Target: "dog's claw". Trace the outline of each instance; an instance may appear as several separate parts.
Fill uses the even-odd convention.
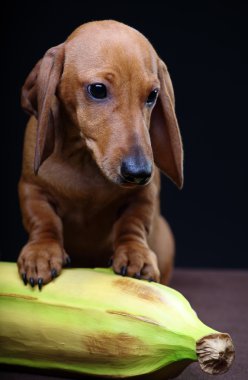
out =
[[[21,274],[23,282],[25,286],[26,286],[28,282],[26,273],[22,273],[22,276]]]
[[[157,282],[151,277],[147,280],[150,282]]]
[[[52,279],[56,278],[58,275],[57,271],[54,267],[51,271],[51,275]]]
[[[138,279],[142,278],[141,277],[141,274],[139,273],[135,273],[133,276],[133,278]]]
[[[35,286],[35,281],[33,277],[31,277],[29,278],[29,282],[32,288],[33,287]]]
[[[111,257],[108,261],[108,265],[107,263],[108,267],[111,267],[113,263],[113,258]]]
[[[43,278],[38,278],[38,281],[37,282],[39,290],[41,290],[43,285]]]
[[[126,266],[122,266],[120,272],[120,273],[122,276],[126,276],[127,272],[127,267]]]
[[[68,255],[66,258],[65,264],[66,266],[70,266],[71,264],[71,259]]]

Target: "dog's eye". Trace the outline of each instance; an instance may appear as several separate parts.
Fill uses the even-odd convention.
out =
[[[146,101],[146,103],[148,106],[152,106],[155,102],[157,98],[158,93],[158,89],[154,89],[149,95]]]
[[[95,83],[87,86],[87,90],[88,92],[93,98],[98,99],[103,99],[107,97],[107,89],[105,85],[101,83]]]

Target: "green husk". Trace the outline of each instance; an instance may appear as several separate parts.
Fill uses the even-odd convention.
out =
[[[127,377],[145,374],[184,360],[195,361],[206,354],[203,337],[216,337],[221,340],[227,339],[229,345],[231,340],[227,334],[222,334],[205,325],[200,321],[188,302],[180,293],[168,287],[158,284],[115,275],[111,269],[65,269],[55,281],[45,286],[40,292],[36,287],[24,286],[18,275],[16,264],[1,262],[0,267],[0,363],[27,366],[36,368],[57,369],[79,373],[117,377]],[[197,352],[197,341],[201,341],[201,353]],[[203,359],[205,367],[204,371],[209,372],[209,367]],[[229,364],[221,369],[222,373],[228,369]],[[233,351],[233,346],[229,346],[229,351]]]

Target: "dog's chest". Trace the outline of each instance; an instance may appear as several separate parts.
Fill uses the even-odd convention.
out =
[[[49,165],[49,158],[41,168],[41,173],[45,186],[49,191],[56,206],[56,211],[60,217],[63,223],[64,234],[77,237],[78,240],[80,236],[86,240],[96,237],[101,240],[108,236],[112,231],[114,223],[117,218],[119,211],[125,203],[130,190],[123,189],[109,181],[90,166],[78,167],[66,162],[53,159],[52,165]]]
[[[97,171],[92,169],[91,166],[74,166],[69,162],[61,160],[57,160],[53,157],[48,159],[41,167],[39,174],[45,187],[53,194],[55,198],[60,199],[60,203],[65,203],[82,204],[86,207],[91,203],[97,203],[102,204],[113,198],[118,191],[117,186],[111,183]]]
[[[60,175],[61,171],[54,169],[53,173],[50,171],[48,180],[50,193],[56,204],[57,212],[65,223],[73,225],[75,229],[77,225],[81,228],[94,224],[105,224],[115,219],[119,209],[125,201],[127,196],[126,191],[110,183],[104,178],[98,176],[94,176],[94,173],[82,172],[75,170],[70,167],[67,171],[64,165],[63,168],[63,175]]]
[[[106,199],[99,189],[94,188],[90,193],[84,194],[86,198],[78,199],[62,200],[59,204],[58,208],[59,208],[58,212],[61,216],[63,227],[64,242],[66,247],[72,252],[77,253],[83,251],[89,253],[101,248],[103,250],[112,245],[114,225],[118,215],[118,212],[122,203],[118,200]]]

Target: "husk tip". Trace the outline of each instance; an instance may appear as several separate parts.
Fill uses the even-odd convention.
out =
[[[222,374],[228,371],[233,362],[235,356],[235,352],[233,343],[231,338],[229,334],[225,333],[215,333],[203,337],[196,342],[196,352],[198,357],[198,361],[202,370],[209,374]]]

